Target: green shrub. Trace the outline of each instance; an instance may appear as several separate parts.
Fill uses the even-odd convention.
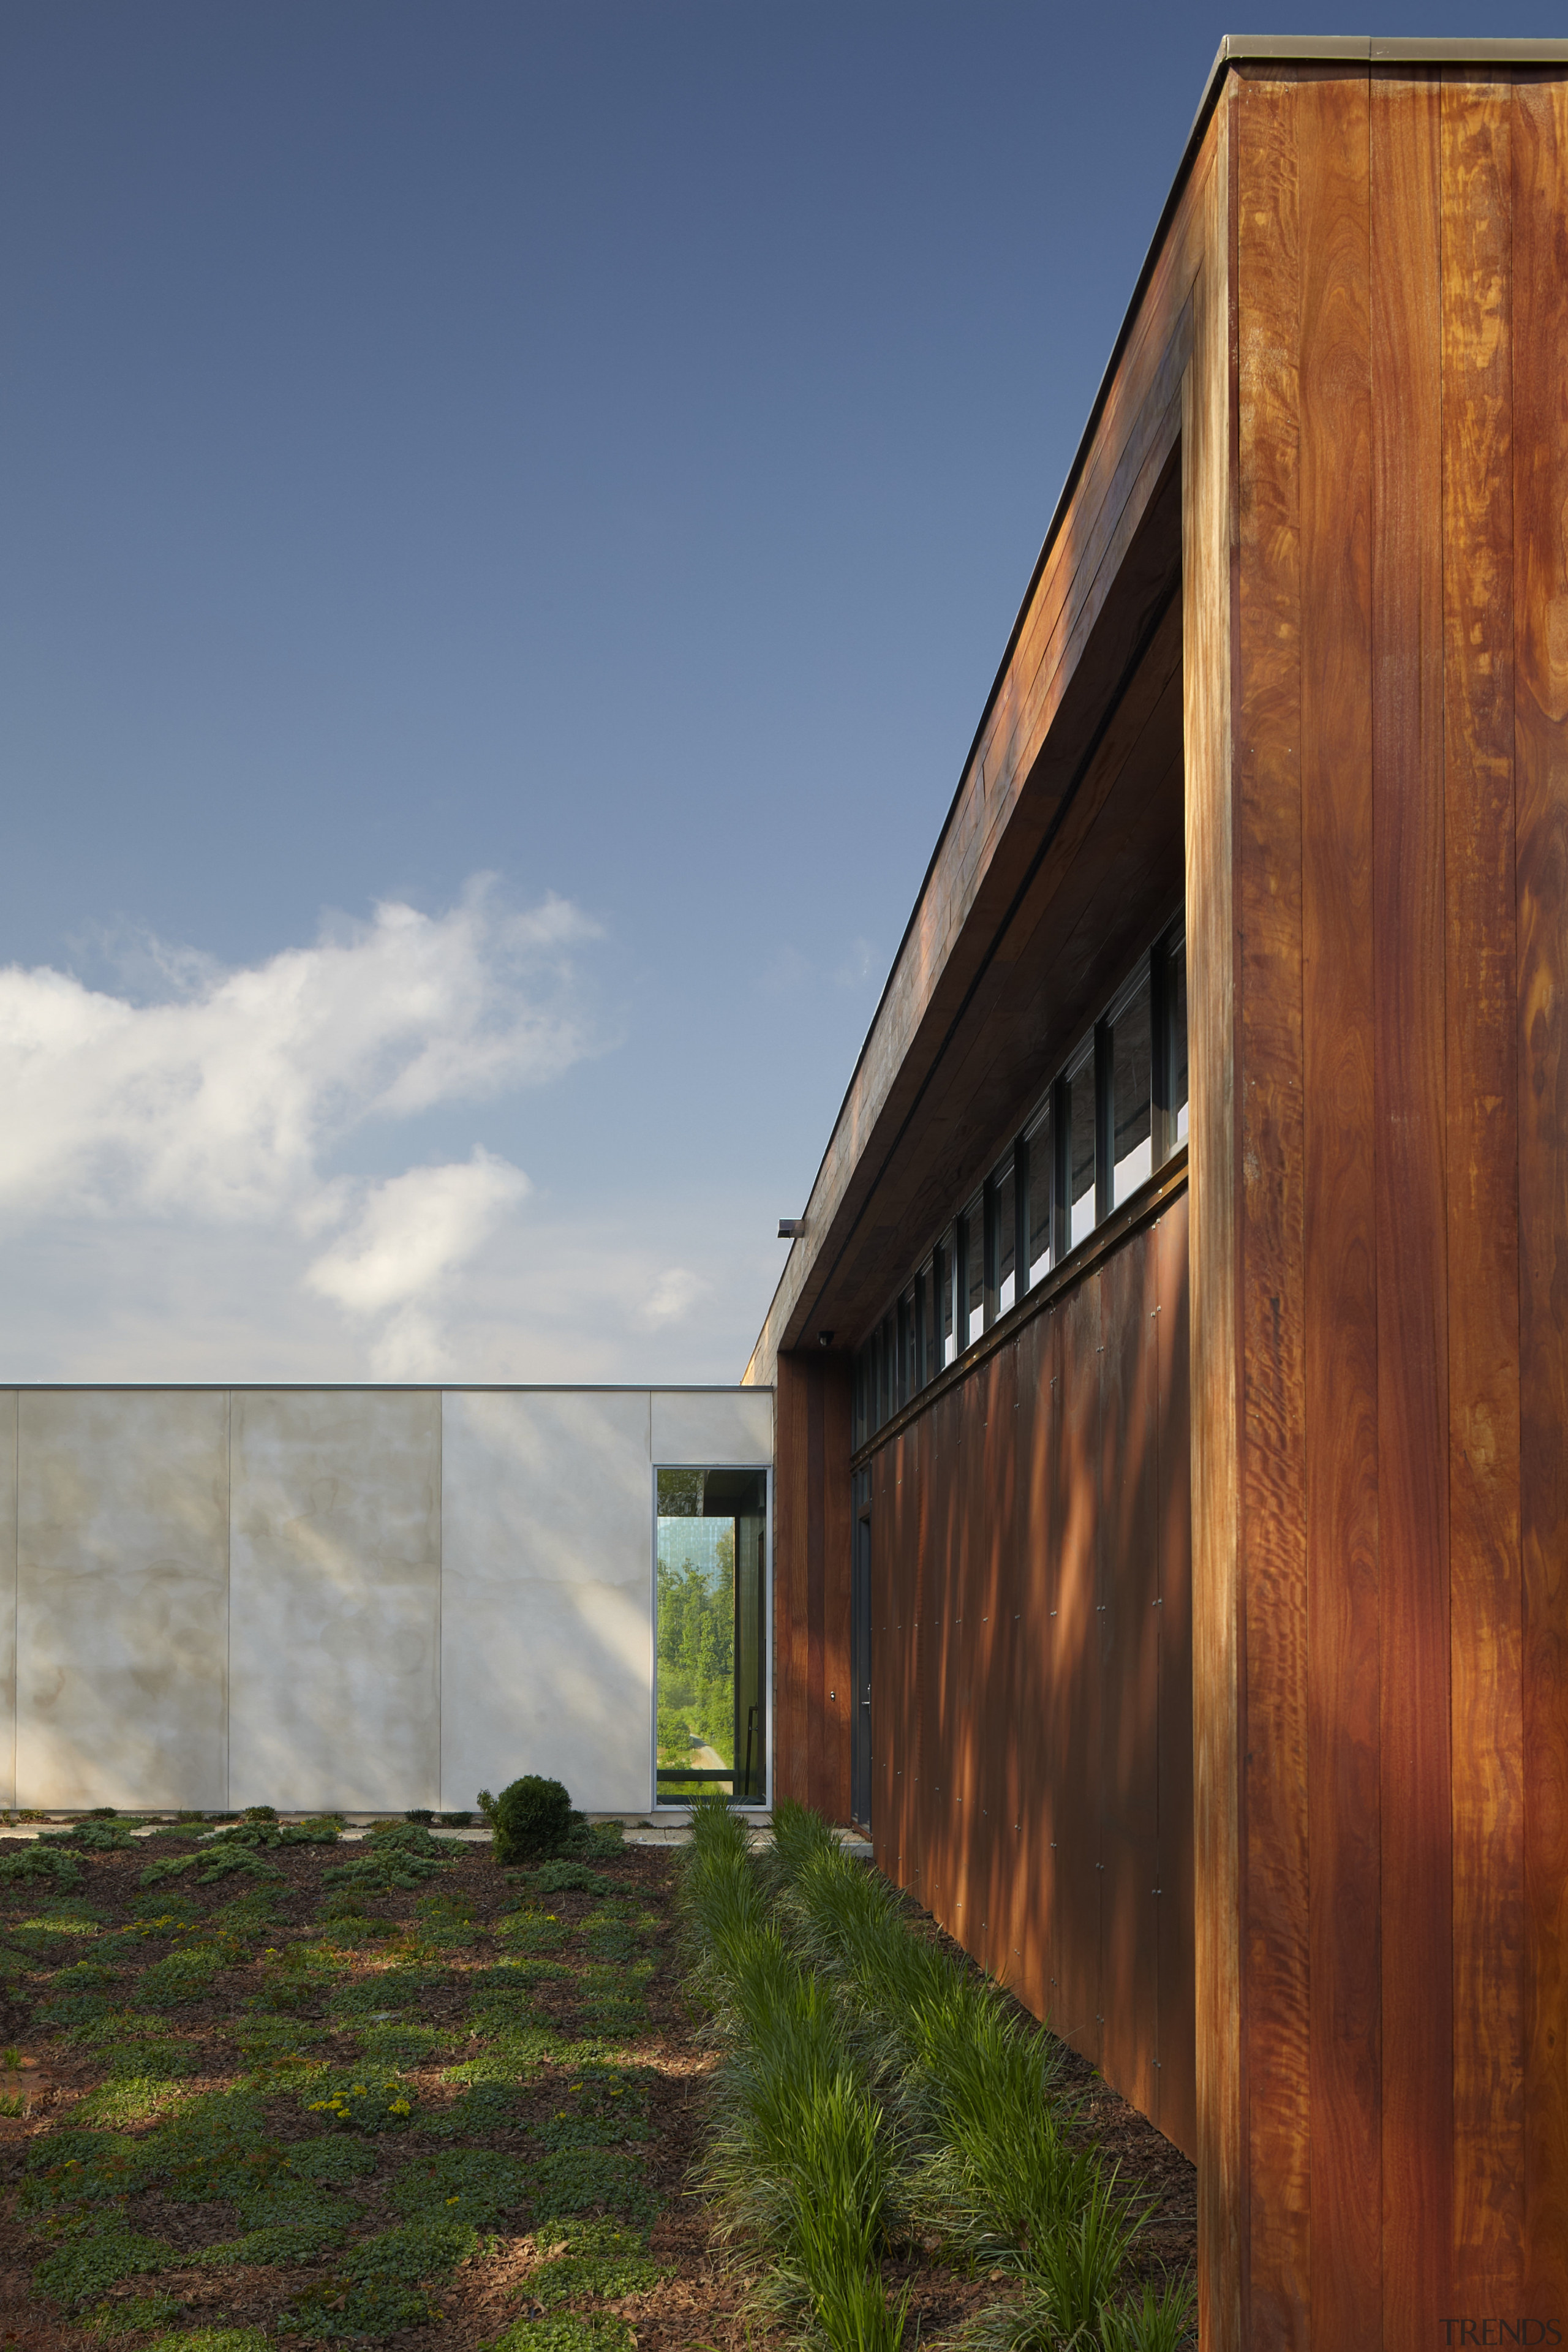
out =
[[[39,2137],[29,2145],[19,2203],[23,2212],[47,2212],[104,2203],[128,2194],[141,2184],[142,2141],[111,2132],[67,2128]]]
[[[560,2093],[560,2104],[551,2115],[534,2127],[532,2136],[540,2146],[552,2150],[569,2147],[613,2146],[647,2139],[647,2080],[643,2072],[595,2062],[577,2070]]]
[[[77,2027],[100,2020],[110,2005],[102,1994],[80,1993],[44,2000],[35,2011],[35,2023],[51,2029]]]
[[[480,2352],[626,2352],[637,2340],[627,2324],[609,2315],[588,2317],[563,2316],[517,2322]]]
[[[343,1824],[341,1816],[311,1816],[293,1824],[280,1824],[270,1809],[252,1809],[239,1824],[220,1829],[206,1843],[206,1852],[248,1849],[252,1851],[338,1843]]]
[[[400,2023],[373,2023],[366,2026],[358,2037],[363,2063],[374,2067],[405,2068],[425,2063],[440,2045],[443,2037],[436,2028]]]
[[[537,1895],[551,1896],[570,1892],[581,1892],[598,1896],[619,1891],[619,1882],[601,1872],[596,1872],[577,1860],[557,1858],[526,1873],[525,1883]]]
[[[265,2102],[248,2090],[203,2092],[181,2105],[155,2131],[132,2143],[142,2176],[175,2202],[199,2203],[218,2200],[244,2201],[272,2180],[284,2162],[283,2150],[267,2136]]]
[[[227,1956],[216,1947],[205,1944],[187,1944],[143,1970],[137,1986],[138,1998],[149,2008],[160,2010],[175,2007],[207,1998],[212,1993],[218,1973]]]
[[[128,2276],[167,2269],[181,2260],[176,2248],[141,2235],[116,2221],[100,2225],[88,2222],[68,2225],[58,2248],[37,2265],[33,2273],[33,2286],[69,2308],[80,2308]]]
[[[286,2318],[296,2332],[319,2337],[384,2336],[440,2317],[425,2289],[479,2250],[476,2231],[458,2223],[426,2222],[384,2232],[357,2245],[343,2262],[338,2277],[309,2289],[289,2309]]]
[[[128,1828],[101,1819],[85,1818],[62,1830],[39,1832],[38,1843],[55,1846],[70,1845],[82,1852],[129,1851],[136,1843]]]
[[[516,2211],[528,2199],[531,2179],[527,2168],[511,2157],[475,2148],[450,2148],[418,2158],[400,2173],[392,2185],[390,2201],[394,2211],[407,2220],[434,2215],[484,2229],[496,2227],[506,2215]]]
[[[622,1963],[633,1961],[646,1942],[636,1914],[624,1905],[609,1903],[584,1917],[577,1933],[587,1955],[595,1961]]]
[[[503,1917],[498,1924],[495,1932],[502,1942],[530,1955],[543,1955],[563,1950],[571,1939],[572,1930],[570,1924],[540,1908],[531,1905]]]
[[[197,2259],[204,2267],[226,2268],[233,2264],[264,2264],[312,2262],[342,2241],[346,2233],[342,2217],[335,2216],[268,2223],[205,2248]]]
[[[383,2072],[368,2066],[355,2072],[338,2074],[333,2081],[314,2087],[315,2095],[305,2100],[306,2112],[318,2115],[335,2128],[363,2133],[395,2131],[408,2127],[414,2120],[416,2103],[416,2089],[395,2071]]]
[[[117,2129],[145,2121],[176,2105],[185,2094],[181,2084],[164,2074],[117,2073],[78,2103],[72,2113],[83,2122]]]
[[[200,1906],[187,1893],[144,1893],[134,1898],[130,1906],[132,1917],[150,1933],[172,1932],[198,1925],[205,1916]],[[142,1884],[147,1874],[143,1873],[138,1884]],[[154,1887],[161,1882],[155,1878]]]
[[[259,2329],[249,2327],[233,2328],[219,2326],[163,2335],[144,2348],[144,2352],[268,2352],[267,2339]]]
[[[481,1931],[476,1927],[467,1898],[437,1893],[420,1895],[415,1904],[416,1933],[420,1942],[437,1948],[466,1948],[479,1940]]]
[[[458,1860],[460,1850],[450,1842],[435,1839],[422,1824],[407,1822],[376,1823],[354,1860],[322,1872],[323,1887],[336,1888],[353,1896],[417,1887]]]
[[[277,1880],[282,1875],[275,1864],[264,1861],[258,1853],[243,1845],[219,1845],[210,1840],[194,1853],[155,1860],[140,1874],[139,1883],[143,1888],[156,1887],[187,1873],[193,1873],[197,1884],[211,1885],[239,1872],[252,1877]]]
[[[494,1858],[502,1865],[540,1863],[559,1853],[573,1826],[574,1815],[569,1792],[560,1781],[528,1773],[507,1786],[497,1799],[481,1790],[479,1806],[492,1829]]]
[[[482,2021],[488,2045],[482,2052],[445,2070],[444,2080],[449,2084],[470,2086],[500,2084],[512,2085],[526,2082],[542,2065],[557,2058],[563,2046],[560,2036],[548,2025],[522,2023],[508,2018]]]
[[[106,1990],[116,1982],[116,1972],[96,1958],[73,1961],[57,1972],[52,1981],[51,1991],[58,1993]]]
[[[108,2336],[141,2332],[178,2317],[184,2307],[176,2297],[158,2292],[152,2294],[127,2297],[102,2304],[88,2316],[84,2326],[95,2336]],[[184,2344],[189,2340],[183,2336],[173,2340]]]
[[[292,2176],[322,2187],[342,2188],[374,2172],[378,2164],[375,2151],[349,2137],[333,2136],[287,2144],[284,2159]]]
[[[511,2081],[481,2081],[465,2089],[445,2113],[427,2116],[423,2123],[424,2132],[441,2137],[469,2138],[510,2128],[517,2121],[518,2101],[516,2086]]]
[[[28,1842],[0,1858],[0,1885],[50,1885],[60,1889],[81,1885],[80,1864],[66,1851],[37,1842]],[[16,1841],[5,1840],[4,1843],[14,1844]]]
[[[651,2218],[658,2202],[647,2187],[642,2158],[603,2148],[578,2148],[544,2155],[531,2168],[529,2179],[530,2203],[536,2221],[603,2209],[633,2219]]]
[[[118,2007],[106,2010],[101,2015],[70,2029],[68,2038],[75,2046],[117,2052],[124,2045],[137,2045],[134,2053],[127,2051],[128,2071],[136,2071],[141,2062],[142,2047],[150,2042],[161,2043],[168,2042],[169,2025],[166,2016]]]
[[[675,2274],[647,2255],[646,2235],[608,2221],[563,2223],[558,2234],[566,2250],[528,2274],[527,2292],[532,2299],[546,2306],[590,2296],[615,2298],[648,2291]]]

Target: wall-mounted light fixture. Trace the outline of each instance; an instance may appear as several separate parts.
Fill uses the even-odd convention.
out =
[[[780,1219],[778,1225],[778,1237],[782,1239],[791,1239],[803,1235],[806,1228],[806,1221],[803,1218]]]
[[[819,1348],[826,1349],[831,1347],[835,1335],[833,1329],[820,1329],[817,1335]]]

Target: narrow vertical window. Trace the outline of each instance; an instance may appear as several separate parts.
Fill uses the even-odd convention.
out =
[[[984,1234],[983,1255],[983,1284],[984,1324],[986,1328],[994,1321],[998,1311],[998,1207],[995,1178],[987,1179],[983,1196]]]
[[[955,1328],[955,1252],[952,1236],[934,1255],[935,1276],[934,1282],[939,1363],[943,1368],[954,1361],[957,1352]]]
[[[983,1195],[977,1195],[962,1221],[966,1244],[963,1254],[965,1271],[961,1304],[963,1310],[963,1335],[965,1348],[982,1336],[984,1327],[984,1213]]]
[[[1173,1108],[1173,1148],[1188,1139],[1187,995],[1184,943],[1179,940],[1170,950],[1166,977],[1168,1053],[1171,1073],[1170,1100]]]
[[[994,1312],[1003,1315],[1014,1305],[1016,1293],[1016,1225],[1014,1163],[1010,1160],[993,1180],[994,1253]]]
[[[925,1386],[930,1378],[929,1318],[929,1270],[922,1268],[916,1277],[913,1288],[913,1338],[912,1388],[917,1392]]]
[[[1096,1117],[1095,1059],[1092,1041],[1065,1080],[1063,1089],[1067,1196],[1065,1205],[1065,1245],[1073,1248],[1092,1233],[1096,1220]]]
[[[1056,1150],[1052,1105],[1049,1097],[1028,1132],[1028,1177],[1026,1197],[1026,1255],[1028,1283],[1032,1286],[1047,1274],[1055,1261],[1053,1240],[1053,1203]]]
[[[1153,1173],[1152,1077],[1150,991],[1146,963],[1138,983],[1125,994],[1112,1014],[1110,1024],[1110,1207],[1121,1203]]]

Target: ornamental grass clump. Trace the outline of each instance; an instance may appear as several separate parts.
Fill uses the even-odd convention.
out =
[[[879,2269],[897,2213],[897,2149],[886,2109],[856,2060],[832,1986],[788,1949],[752,1862],[745,1830],[719,1801],[693,1807],[693,1840],[685,1885],[688,1931],[699,1979],[712,2007],[724,2054],[717,2084],[717,2112],[703,2166],[727,2234],[770,2255],[754,2299],[769,2316],[805,2310],[821,2340],[848,2352],[895,2352],[903,2336],[907,2303],[889,2305]]]
[[[977,2260],[1016,2270],[1024,2282],[1023,2302],[983,2312],[964,2336],[980,2352],[1050,2352],[1068,2345],[1103,2352],[1158,2352],[1182,2342],[1191,2297],[1185,2278],[1133,2304],[1121,2295],[1127,2261],[1146,2214],[1121,2194],[1097,2151],[1068,2137],[1076,2115],[1065,2087],[1065,2053],[1045,2027],[1025,2022],[1008,2005],[1001,1990],[910,1928],[895,1890],[845,1853],[827,1823],[787,1801],[776,1808],[773,1866],[782,1912],[797,1948],[843,1991],[860,2019],[872,2074],[892,2082],[910,2153],[909,2199],[919,2219]]]

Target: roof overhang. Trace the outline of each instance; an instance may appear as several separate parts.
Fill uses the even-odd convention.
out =
[[[1375,67],[1568,67],[1568,38],[1435,38],[1326,36],[1226,35],[1220,43],[1168,194],[1052,516],[910,914],[857,1060],[807,1202],[804,1232],[795,1240],[744,1378],[749,1382],[772,1382],[779,1349],[802,1344],[812,1336],[800,1326],[816,1262],[841,1203],[845,1160],[857,1160],[874,1139],[864,1081],[879,1056],[890,1061],[886,1035],[890,999],[911,952],[930,950],[920,939],[922,919],[954,826],[971,796],[973,778],[1039,592],[1096,447],[1100,431],[1229,73],[1249,65]],[[882,1098],[896,1072],[882,1072]]]

